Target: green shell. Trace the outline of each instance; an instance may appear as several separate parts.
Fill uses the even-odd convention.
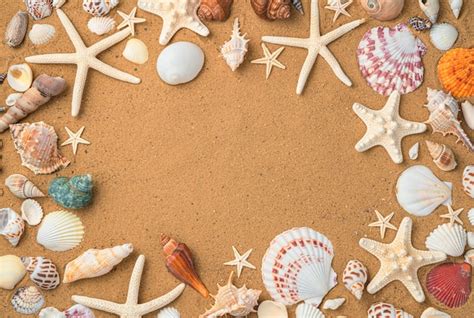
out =
[[[53,198],[56,203],[66,208],[77,209],[87,206],[92,200],[92,176],[88,174],[86,175],[81,175],[70,178],[64,177],[60,177],[56,178],[50,183],[48,191],[49,196]]]

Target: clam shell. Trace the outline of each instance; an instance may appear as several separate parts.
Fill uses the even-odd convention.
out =
[[[40,197],[46,196],[39,190],[40,189],[24,176],[20,174],[12,174],[5,180],[5,184],[10,191],[17,197],[22,199]]]
[[[261,302],[258,308],[258,312],[257,314],[258,318],[288,318],[288,313],[285,305],[282,304],[277,302],[267,300],[262,302]]]
[[[474,129],[474,105],[473,105],[468,101],[467,100],[461,104],[462,111],[465,123],[467,124],[470,129]]]
[[[198,46],[190,42],[176,42],[166,47],[159,55],[157,61],[157,71],[160,78],[169,85],[176,85],[186,83],[192,81],[200,72],[204,64],[204,53]]]
[[[464,257],[465,257],[465,262],[471,265],[472,266],[474,266],[474,249],[467,251],[466,253]]]
[[[467,236],[466,232],[463,227],[458,224],[452,224],[446,223],[438,226],[435,230],[430,233],[425,242],[427,248],[432,251],[438,251],[443,252],[448,255],[455,257],[463,255],[467,240]]]
[[[368,14],[370,16],[380,21],[387,21],[392,20],[399,16],[404,6],[404,0],[359,0],[362,7]]]
[[[431,43],[438,49],[444,51],[451,49],[458,37],[458,32],[456,28],[452,25],[448,23],[441,23],[439,24],[434,24],[430,31],[430,35]]]
[[[84,226],[78,217],[72,213],[65,211],[55,211],[57,212],[52,212],[46,215],[37,233],[37,242],[46,248],[53,251],[66,251],[72,249],[80,244],[84,235]]]
[[[122,53],[123,57],[129,61],[136,64],[143,64],[147,62],[149,57],[148,50],[147,46],[140,40],[135,38],[131,38],[133,39],[128,40],[124,50]]]
[[[416,142],[409,150],[409,158],[412,160],[416,160],[418,158],[419,152],[419,142]]]
[[[420,318],[450,318],[452,317],[448,314],[444,312],[442,312],[432,307],[428,307],[425,311],[424,310]]]
[[[40,204],[35,200],[31,199],[24,200],[21,206],[22,217],[29,225],[33,226],[38,225],[41,221],[43,217],[43,210]]]
[[[14,255],[5,255],[0,257],[0,288],[9,290],[14,288],[16,284],[20,282],[26,273],[26,269],[22,263],[20,258]]]
[[[23,220],[16,212],[9,208],[2,208],[0,211],[0,235],[4,236],[8,240],[12,246],[17,246],[24,231],[25,225]]]
[[[167,307],[163,309],[158,313],[157,318],[180,318],[181,316],[179,312],[176,308],[171,307]]]
[[[10,107],[15,105],[16,101],[23,96],[23,93],[13,93],[9,95],[8,95],[5,101],[5,104]]]
[[[345,298],[336,298],[334,299],[329,299],[324,302],[322,309],[329,310],[336,310],[344,304],[346,300]]]
[[[28,21],[28,17],[27,13],[22,11],[18,11],[12,18],[7,26],[5,33],[5,42],[8,46],[12,47],[16,47],[20,45],[23,41],[27,31]]]
[[[30,88],[33,80],[33,74],[31,69],[28,64],[24,63],[25,64],[18,64],[10,66],[8,70],[7,77],[7,81],[10,87],[14,90],[18,92],[24,92]]]
[[[51,15],[53,10],[53,1],[51,0],[24,0],[28,13],[31,15],[34,20],[39,20],[47,17]]]
[[[472,226],[473,225],[474,227],[474,208],[471,208],[468,212],[468,218]]]
[[[31,42],[35,45],[43,45],[49,42],[55,35],[56,31],[54,26],[47,24],[34,24],[28,35],[29,38]]]
[[[297,306],[296,311],[296,318],[325,318],[325,315],[316,307],[310,304],[304,303],[302,303]]]
[[[109,17],[92,17],[88,22],[87,26],[90,31],[98,35],[103,35],[110,32],[111,31],[115,28],[115,21],[113,18]]]
[[[474,82],[472,79],[472,74],[474,74],[474,48],[455,48],[446,52],[439,61],[437,66],[438,76],[440,82],[444,88],[444,90],[450,92],[456,98],[469,97],[474,95]]]
[[[103,16],[109,13],[111,9],[112,9],[118,5],[119,1],[120,0],[83,0],[83,10],[90,14],[97,17]]]
[[[424,13],[434,25],[435,24],[438,17],[438,14],[440,9],[439,0],[418,0],[420,8],[421,8]]]
[[[242,35],[240,34],[240,30],[238,18],[236,18],[234,22],[232,34],[231,39],[222,46],[220,50],[222,56],[232,71],[235,71],[242,63],[248,50],[248,45],[249,39],[246,39],[246,34]]]
[[[64,311],[66,318],[95,318],[95,316],[92,310],[85,306],[78,304],[77,304]]]
[[[474,165],[470,165],[466,166],[463,172],[463,177],[462,181],[463,189],[466,194],[472,198],[474,198]]]
[[[16,312],[27,315],[34,314],[40,311],[44,304],[45,300],[39,289],[34,286],[29,286],[27,287],[20,287],[14,294],[11,300],[11,304]]]
[[[60,278],[55,264],[49,259],[42,257],[22,257],[21,260],[26,269],[30,274],[30,278],[38,287],[42,289],[49,290],[53,289],[59,286],[60,282]]]
[[[64,313],[53,307],[46,307],[41,310],[38,317],[41,318],[66,318],[66,316]]]

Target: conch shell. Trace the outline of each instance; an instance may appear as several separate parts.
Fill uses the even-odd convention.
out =
[[[222,56],[232,71],[236,70],[244,60],[246,54],[248,50],[248,45],[249,39],[246,38],[246,34],[241,35],[240,30],[238,17],[234,21],[231,39],[222,46],[220,50]]]
[[[404,6],[404,0],[359,0],[362,7],[368,14],[370,16],[380,21],[388,21],[397,18],[400,14]]]
[[[223,21],[227,20],[230,14],[230,10],[233,2],[233,0],[201,0],[200,6],[197,12],[200,19],[202,20],[213,21],[211,20]]]
[[[60,279],[59,274],[55,265],[51,260],[46,258],[40,257],[22,257],[21,260],[26,269],[30,274],[30,279],[39,287],[46,290],[50,290],[58,287],[60,283]]]
[[[256,14],[260,17],[266,19],[270,20],[281,19],[289,19],[291,12],[291,7],[290,0],[250,0],[251,5]]]
[[[3,235],[13,246],[17,246],[22,235],[24,231],[25,225],[23,220],[16,212],[9,208],[2,208],[0,211],[0,235]]]
[[[23,41],[25,37],[27,31],[28,21],[28,14],[23,11],[18,11],[12,18],[7,26],[5,33],[5,43],[10,47],[16,47],[20,45]]]
[[[457,165],[453,151],[450,148],[443,144],[439,144],[431,141],[426,141],[427,148],[430,154],[433,159],[433,161],[441,170],[445,171],[449,171],[454,170]]]
[[[29,180],[24,176],[20,174],[12,174],[5,180],[5,184],[10,191],[17,197],[22,199],[40,197],[46,196],[40,191],[36,185],[35,185]]]

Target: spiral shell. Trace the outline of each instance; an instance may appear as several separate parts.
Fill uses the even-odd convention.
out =
[[[446,94],[442,90],[438,90],[429,88],[427,88],[427,103],[425,106],[431,113],[438,109],[443,107],[446,105],[453,114],[456,119],[458,116],[459,110],[459,106],[457,101],[450,93]]]
[[[90,31],[98,35],[103,35],[110,32],[111,31],[115,28],[115,21],[113,18],[109,17],[92,17],[88,22],[87,26]]]
[[[385,21],[392,20],[399,16],[403,8],[404,4],[404,0],[359,0],[362,7],[368,14],[370,16],[380,21]]]
[[[449,171],[454,170],[457,164],[453,151],[447,146],[443,144],[440,144],[433,142],[427,140],[426,143],[427,147],[430,154],[433,159],[433,161],[441,170],[445,171]]]
[[[28,35],[29,38],[31,42],[35,45],[43,45],[49,42],[55,35],[56,31],[54,26],[47,24],[34,24]]]
[[[28,21],[28,17],[27,13],[22,11],[18,11],[12,18],[7,26],[5,33],[5,42],[8,46],[12,47],[16,47],[20,45],[23,41],[27,31]]]
[[[238,17],[234,21],[232,35],[230,40],[225,43],[221,48],[221,54],[224,59],[233,72],[236,70],[244,60],[246,54],[248,50],[248,45],[249,39],[246,39],[246,34],[241,35],[240,30]]]
[[[200,19],[202,20],[213,21],[211,20],[223,21],[227,20],[230,14],[230,10],[233,2],[233,0],[201,0],[200,6],[197,12]]]
[[[30,274],[30,279],[39,287],[46,290],[50,290],[58,287],[60,283],[60,279],[59,274],[55,265],[51,260],[46,258],[40,257],[22,257],[21,260],[26,269]]]
[[[11,175],[5,180],[5,184],[10,191],[17,197],[22,199],[40,197],[46,196],[39,190],[40,189],[24,176],[20,174]]]
[[[291,7],[290,0],[251,0],[250,2],[253,9],[258,16],[262,18],[270,20],[281,19],[289,19],[291,12]]]
[[[350,260],[346,266],[343,273],[343,282],[345,286],[359,301],[362,297],[368,277],[368,272],[366,267],[360,261],[356,260]]]
[[[2,208],[0,211],[0,235],[2,235],[9,241],[12,246],[17,246],[24,231],[25,225],[23,220],[16,212],[9,208]]]
[[[420,8],[421,8],[424,13],[429,19],[432,23],[436,23],[437,17],[438,19],[438,14],[440,9],[439,0],[418,0]]]
[[[33,286],[27,287],[20,287],[14,294],[11,300],[11,304],[16,312],[27,315],[34,314],[40,311],[44,304],[45,300],[39,289]]]

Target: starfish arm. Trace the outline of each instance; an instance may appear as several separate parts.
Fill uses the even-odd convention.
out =
[[[311,0],[311,4],[310,23],[310,38],[313,38],[320,37],[319,12],[319,7],[318,0]]]
[[[185,27],[200,35],[205,37],[209,35],[210,31],[209,30],[202,22],[197,19],[195,19],[190,23],[186,24]]]
[[[273,36],[262,36],[262,41],[269,43],[288,46],[304,48],[308,48],[308,39],[300,38],[285,37]]]
[[[133,269],[129,284],[129,286],[126,303],[128,304],[132,304],[133,305],[138,303],[138,302],[140,283],[143,271],[145,260],[145,259],[144,255],[140,255],[137,259]]]
[[[361,238],[359,242],[360,247],[361,247],[378,258],[383,256],[383,252],[387,247],[389,245],[382,243],[370,239],[362,238]]]
[[[116,79],[134,84],[138,84],[141,80],[138,78],[132,75],[125,72],[119,70],[95,58],[89,62],[89,66],[94,69],[106,75]]]
[[[355,28],[359,26],[365,22],[365,19],[358,19],[360,20],[355,20],[353,21],[343,25],[332,31],[328,33],[327,33],[321,37],[321,42],[325,45],[329,44],[330,43],[349,32]]]
[[[115,314],[120,316],[122,314],[122,310],[121,309],[122,305],[110,301],[82,296],[74,295],[72,297],[72,301],[75,301],[74,302],[85,306],[91,308],[106,312]]]
[[[341,67],[337,60],[334,56],[329,50],[326,46],[322,46],[319,53],[326,61],[330,66],[335,74],[344,84],[348,86],[352,86],[352,82],[350,80],[344,72]]]
[[[112,35],[105,38],[94,44],[87,49],[89,53],[93,56],[95,56],[104,51],[128,37],[130,34],[130,28],[125,28],[125,29],[115,33]]]
[[[61,9],[57,9],[56,11],[58,16],[68,35],[72,43],[76,50],[77,51],[82,51],[86,49],[86,47],[75,27],[67,16]]]
[[[273,61],[273,66],[277,67],[281,69],[286,69],[286,66],[284,65],[280,62],[276,60]]]
[[[388,284],[392,282],[396,279],[391,273],[387,274],[390,270],[383,267],[383,264],[376,275],[367,286],[367,290],[370,294],[374,294],[376,293]]]
[[[256,267],[252,264],[247,261],[243,261],[242,264],[242,265],[251,269],[256,269]]]
[[[77,62],[77,58],[75,53],[58,53],[56,54],[47,54],[31,56],[25,58],[25,61],[29,63],[36,64],[74,64]]]
[[[417,272],[415,271],[414,276],[415,274],[415,278],[407,274],[405,275],[400,275],[400,280],[402,283],[407,289],[416,301],[420,303],[424,301],[425,300],[425,296],[421,285],[419,281],[417,276]]]
[[[166,18],[166,16],[160,16],[163,18],[163,22],[162,29],[160,34],[159,43],[162,45],[166,45],[180,28],[180,27],[175,26],[171,23],[170,19]]]
[[[267,64],[268,60],[266,57],[261,57],[263,58],[256,59],[251,61],[252,64]]]
[[[406,242],[411,242],[411,237],[412,227],[413,223],[411,218],[409,217],[404,217],[401,222],[399,226],[399,229],[396,235],[395,241]]]
[[[76,77],[74,83],[72,99],[71,112],[72,116],[74,117],[78,116],[80,110],[82,99],[88,72],[88,65],[84,63],[77,65]]]
[[[313,67],[319,52],[318,51],[317,49],[313,49],[308,51],[308,54],[303,64],[297,84],[296,92],[299,96],[302,93],[310,73]]]
[[[186,285],[184,284],[180,284],[171,291],[168,293],[160,297],[146,303],[138,305],[138,311],[141,315],[145,315],[149,313],[157,310],[169,304],[179,297],[184,290]]]

